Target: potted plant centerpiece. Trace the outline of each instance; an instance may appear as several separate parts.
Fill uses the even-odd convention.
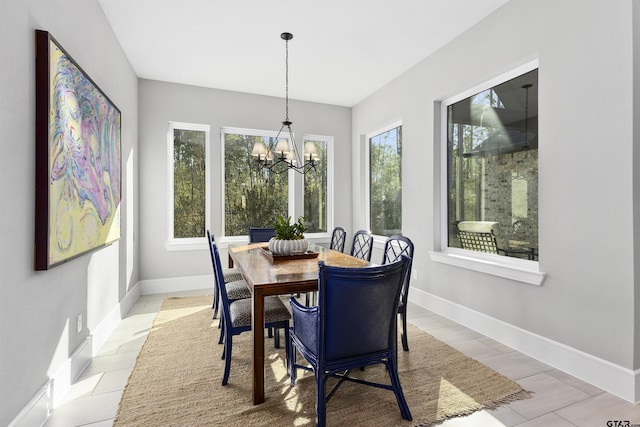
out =
[[[305,253],[308,247],[308,242],[303,235],[306,230],[306,226],[304,222],[304,217],[299,217],[296,223],[291,223],[291,218],[278,215],[273,223],[275,233],[275,237],[271,238],[269,242],[269,250],[275,255],[293,255]]]

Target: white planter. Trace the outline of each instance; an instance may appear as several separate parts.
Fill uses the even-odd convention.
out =
[[[291,255],[302,254],[307,251],[308,246],[308,242],[306,239],[292,240],[279,240],[275,238],[271,238],[269,242],[269,250],[275,255]]]

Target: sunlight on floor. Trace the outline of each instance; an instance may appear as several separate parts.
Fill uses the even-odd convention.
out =
[[[208,306],[196,306],[192,307],[179,308],[168,310],[163,310],[163,316],[164,320],[159,320],[158,316],[155,320],[154,325],[156,327],[164,323],[168,322],[173,321],[179,318],[189,316],[201,311],[210,307]]]
[[[99,373],[75,382],[71,387],[67,394],[64,396],[64,400],[59,403],[63,403],[88,395],[90,395],[96,387],[101,379],[102,379],[103,373]]]
[[[268,356],[268,360],[270,364],[271,369],[274,374],[275,378],[278,383],[284,380],[288,375],[285,366],[285,362],[280,358],[278,354],[272,354]]]
[[[309,424],[312,420],[309,418],[303,417],[299,417],[295,419],[293,424],[294,426],[309,425]]]
[[[458,406],[462,404],[469,407],[478,407],[479,405],[473,398],[463,392],[444,378],[442,378],[440,385],[437,413],[438,419],[442,419],[445,413],[451,413],[451,406]],[[470,415],[461,417],[448,419],[443,425],[447,427],[458,426],[468,426],[472,416],[473,418],[473,424],[485,427],[505,427],[505,425],[485,411],[477,411]]]
[[[471,408],[476,408],[480,406],[475,400],[463,392],[444,378],[442,378],[440,383],[437,413],[437,419],[442,419],[446,413],[451,413],[451,407],[456,407],[463,406]]]

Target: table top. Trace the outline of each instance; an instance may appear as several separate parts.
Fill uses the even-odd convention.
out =
[[[318,258],[312,258],[289,260],[284,260],[273,262],[263,249],[267,244],[259,243],[235,245],[229,245],[229,254],[247,282],[251,291],[256,287],[263,287],[268,286],[272,288],[280,287],[281,293],[287,293],[287,288],[294,286],[301,292],[300,286],[308,286],[310,290],[317,288],[318,272],[318,261],[323,260],[327,265],[351,268],[359,268],[374,265],[366,261],[311,243],[308,250],[318,252]]]

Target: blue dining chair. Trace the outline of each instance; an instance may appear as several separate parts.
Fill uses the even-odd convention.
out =
[[[340,252],[344,252],[344,248],[346,239],[346,230],[342,227],[335,227],[332,233],[332,236],[329,248],[336,251]]]
[[[402,326],[401,340],[404,351],[409,351],[407,332],[407,305],[410,279],[411,275],[412,263],[414,252],[414,243],[408,238],[401,235],[392,235],[386,240],[383,252],[382,264],[386,264],[394,262],[400,259],[403,255],[409,258],[408,268],[403,283],[398,309],[398,313],[401,316]]]
[[[240,272],[232,271],[224,274],[224,282],[227,283],[227,292],[231,300],[250,298],[251,296],[249,289]],[[213,299],[212,307],[214,311],[213,318],[217,318],[219,307],[219,291],[215,277],[216,276],[213,246],[215,243],[215,236],[208,230],[206,230],[207,237],[213,270],[214,274]]]
[[[225,283],[223,279],[223,273],[217,246],[214,242],[213,246],[217,286],[219,286],[223,320],[222,325],[224,340],[224,346],[222,357],[225,361],[225,367],[222,381],[222,385],[226,385],[229,379],[232,354],[232,347],[233,337],[247,331],[251,331],[252,323],[252,304],[251,299],[241,299],[233,301],[228,296]],[[285,330],[285,341],[288,342],[289,325],[291,316],[283,302],[276,296],[267,296],[264,300],[264,322],[266,328],[281,328]],[[276,335],[275,346],[279,347],[278,335]],[[288,361],[288,347],[285,350]]]
[[[364,268],[345,268],[326,266],[323,261],[319,262],[318,298],[319,305],[311,307],[304,306],[294,299],[290,300],[293,322],[287,342],[288,366],[292,386],[295,386],[297,368],[314,371],[316,386],[316,424],[322,427],[326,425],[326,404],[345,380],[394,391],[402,418],[411,420],[412,416],[403,393],[398,375],[395,353],[397,312],[401,290],[409,261],[407,256],[398,261],[387,265]],[[348,373],[353,369],[360,369],[374,364],[384,364],[389,375],[391,384],[373,382],[363,378],[351,378]],[[327,381],[332,376],[340,379],[327,395]],[[297,364],[295,358],[298,351],[311,367]]]
[[[370,261],[372,256],[373,248],[373,237],[368,231],[364,230],[358,230],[354,235],[350,255],[361,259],[366,261]]]
[[[223,274],[223,279],[226,285],[227,294],[230,300],[249,299],[251,298],[251,294],[247,284],[239,272],[229,272]],[[213,270],[214,276],[214,287],[213,308],[214,312],[213,316],[214,320],[218,315],[220,300],[220,296],[219,287],[217,281],[217,274],[215,260],[214,246],[216,246],[214,235],[207,230],[207,235]],[[222,326],[225,319],[221,315],[218,325],[220,333],[218,344],[222,344],[224,341],[224,329]]]
[[[252,243],[263,242],[267,242],[273,237],[275,237],[275,229],[272,227],[249,227],[248,232],[249,238],[249,242]]]

